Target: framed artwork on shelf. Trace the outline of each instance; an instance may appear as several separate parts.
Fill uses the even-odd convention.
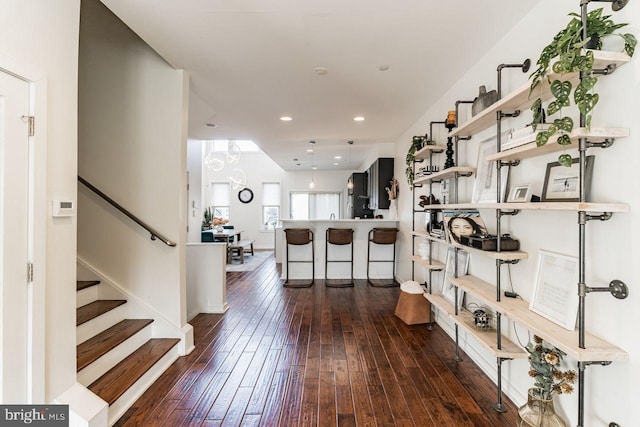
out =
[[[451,283],[450,279],[455,277],[455,266],[456,248],[448,248],[443,279],[442,294],[443,298],[453,305],[455,304],[455,297],[456,287]],[[469,253],[462,250],[458,250],[458,269],[457,276],[459,277],[467,274],[469,262]],[[463,297],[462,292],[458,291],[458,309],[461,309]]]
[[[542,196],[542,201],[580,201],[580,182],[579,159],[573,158],[571,167],[562,166],[559,162],[554,162],[547,164]],[[585,200],[590,201],[590,189],[595,156],[591,155],[586,157],[586,163],[584,180],[585,186]]]
[[[531,197],[531,184],[524,184],[520,185],[513,186],[511,189],[507,198],[507,202],[529,202]]]
[[[495,135],[479,143],[476,177],[473,189],[471,203],[492,203],[504,201],[506,190],[509,166],[504,166],[501,171],[501,187],[500,200],[497,200],[497,174],[495,161],[490,162],[486,160],[488,156],[497,152],[497,143]]]
[[[578,259],[575,257],[556,253],[540,249],[538,259],[537,272],[532,297],[529,306],[530,310],[550,320],[568,330],[575,330],[579,299],[576,286],[578,282]]]
[[[461,244],[460,237],[462,236],[479,235],[487,235],[487,230],[484,222],[482,219],[478,210],[444,210],[443,214],[444,222],[444,226],[447,242]]]

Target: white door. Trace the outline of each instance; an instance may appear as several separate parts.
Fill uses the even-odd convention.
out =
[[[30,343],[28,321],[28,307],[29,282],[27,270],[29,259],[29,202],[30,198],[29,173],[29,125],[24,116],[29,113],[29,83],[4,72],[0,71],[0,234],[3,239],[0,248],[0,299],[1,303],[0,326],[0,402],[5,404],[10,403],[27,403],[29,399],[28,392],[30,383],[28,342]]]

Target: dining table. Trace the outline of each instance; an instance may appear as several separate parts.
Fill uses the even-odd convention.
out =
[[[237,241],[241,240],[241,233],[245,230],[235,229],[224,229],[221,231],[214,230],[206,230],[202,233],[211,233],[213,237],[213,241],[223,241],[229,243],[233,237],[238,236],[233,241]]]

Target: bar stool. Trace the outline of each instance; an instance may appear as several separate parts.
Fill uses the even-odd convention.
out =
[[[349,228],[327,228],[326,233],[325,256],[325,286],[337,288],[352,287],[354,286],[353,273],[353,236],[354,230]],[[350,283],[342,284],[333,284],[329,283],[328,274],[328,262],[349,262],[351,265],[351,279]],[[351,245],[351,256],[349,260],[328,260],[328,250],[329,244],[338,245]]]
[[[287,271],[285,281],[283,286],[288,287],[293,287],[297,288],[310,287],[313,285],[315,276],[315,257],[313,232],[307,228],[288,228],[284,230],[286,242]],[[294,285],[288,284],[289,280],[289,263],[312,263],[312,277],[310,283],[298,284]],[[310,261],[299,260],[297,261],[291,261],[289,255],[289,245],[305,245],[311,243],[312,256]]]
[[[395,243],[397,238],[398,228],[389,228],[377,227],[370,230],[368,237],[367,260],[367,281],[371,286],[378,287],[397,287],[398,285],[395,281],[395,260],[396,256]],[[393,269],[392,273],[393,283],[382,285],[376,285],[371,282],[369,275],[370,262],[389,262],[393,264]],[[389,260],[370,260],[370,253],[371,243],[382,245],[393,245],[393,259]]]

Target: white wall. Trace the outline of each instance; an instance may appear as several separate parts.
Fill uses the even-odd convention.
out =
[[[178,245],[170,248],[158,240],[151,242],[149,233],[118,212],[81,185],[79,189],[78,254],[96,269],[106,274],[121,286],[142,299],[180,328],[186,324],[185,258],[187,186],[186,171],[186,126],[188,94],[188,78],[185,73],[174,69],[97,0],[83,1],[80,35],[79,94],[79,174],[167,238]]]
[[[201,229],[203,206],[202,208],[202,170],[203,163],[202,152],[202,141],[189,138],[187,148],[187,167],[189,179],[188,204],[187,209],[187,222],[188,226],[187,239],[188,243],[197,243],[201,241],[200,231]]]
[[[625,281],[631,288],[629,299],[617,301],[607,294],[590,294],[587,298],[587,330],[629,352],[629,363],[614,363],[607,367],[587,367],[585,402],[585,426],[605,425],[612,420],[622,425],[637,425],[634,405],[639,395],[637,386],[640,382],[640,343],[636,338],[635,327],[640,321],[640,293],[634,291],[634,286],[640,282],[640,272],[635,265],[639,253],[640,196],[637,191],[638,178],[636,165],[640,150],[633,136],[640,134],[639,112],[640,66],[637,53],[633,60],[610,76],[602,78],[596,87],[601,99],[594,113],[593,126],[617,126],[630,128],[631,137],[617,141],[613,147],[605,150],[591,148],[589,154],[597,155],[593,177],[592,199],[596,201],[630,203],[630,214],[616,214],[608,223],[592,222],[587,225],[587,285],[592,286],[606,286],[612,278]],[[447,110],[453,109],[456,100],[474,100],[480,85],[486,85],[488,91],[496,87],[496,66],[501,63],[518,63],[529,57],[535,63],[541,50],[568,21],[567,12],[579,12],[578,2],[559,2],[544,0],[476,64],[401,137],[396,146],[396,170],[405,170],[404,160],[413,135],[423,135],[428,132],[429,121],[444,119]],[[546,249],[577,256],[578,238],[577,214],[569,212],[547,212],[525,211],[516,217],[503,220],[503,228],[519,239],[523,250],[529,252],[529,259],[511,267],[514,288],[525,300],[529,300],[535,275],[538,249]],[[528,361],[521,360],[504,363],[502,385],[517,405],[524,403],[527,389],[534,384],[527,375]],[[407,233],[411,228],[411,196],[405,179],[401,179],[402,189],[400,198],[401,228],[404,232],[398,274],[405,280],[411,278],[411,239]],[[557,153],[523,162],[512,173],[512,183],[533,183],[540,194],[547,163],[557,160]],[[495,379],[495,359],[482,350],[472,339],[463,337],[463,346],[476,362]],[[475,166],[479,142],[496,133],[493,128],[460,145],[460,164]],[[472,255],[469,273],[495,284],[495,263],[488,258]],[[640,4],[631,1],[627,7],[612,17],[618,22],[632,22],[624,31],[640,34]],[[577,398],[576,394],[559,396],[556,401],[572,425],[577,423]],[[503,70],[503,94],[525,83],[528,75],[515,70]],[[491,232],[495,230],[495,212],[483,209],[481,213]],[[472,183],[462,184],[461,202],[470,200]],[[531,120],[531,113],[527,110],[520,119],[509,122],[521,127]],[[527,331],[518,326],[518,336],[524,345],[528,339]],[[451,324],[441,316],[438,321],[450,334],[453,330]],[[517,342],[510,324],[506,330],[510,338]],[[503,266],[503,286],[508,286],[508,276]],[[421,281],[424,273],[417,267],[416,278]],[[439,157],[436,164],[442,166],[445,157]],[[595,9],[599,4],[591,3],[589,10]],[[575,361],[569,360],[570,365],[576,368]],[[577,156],[577,149],[570,153]]]
[[[45,384],[44,391],[35,390],[37,400],[50,401],[75,383],[75,287],[69,285],[75,282],[76,218],[54,219],[49,216],[52,199],[76,200],[77,94],[77,72],[79,0],[65,0],[53,2],[46,0],[2,0],[0,19],[0,68],[28,70],[28,77],[47,83],[47,107],[36,111],[36,131],[38,143],[36,155],[39,160],[36,164],[36,183],[46,183],[42,187],[36,186],[36,223],[35,248],[39,263],[35,264],[37,285],[46,292],[45,330],[34,339],[37,353],[46,345],[46,365],[34,371],[37,383]],[[36,310],[44,310],[45,301],[37,301]]]

